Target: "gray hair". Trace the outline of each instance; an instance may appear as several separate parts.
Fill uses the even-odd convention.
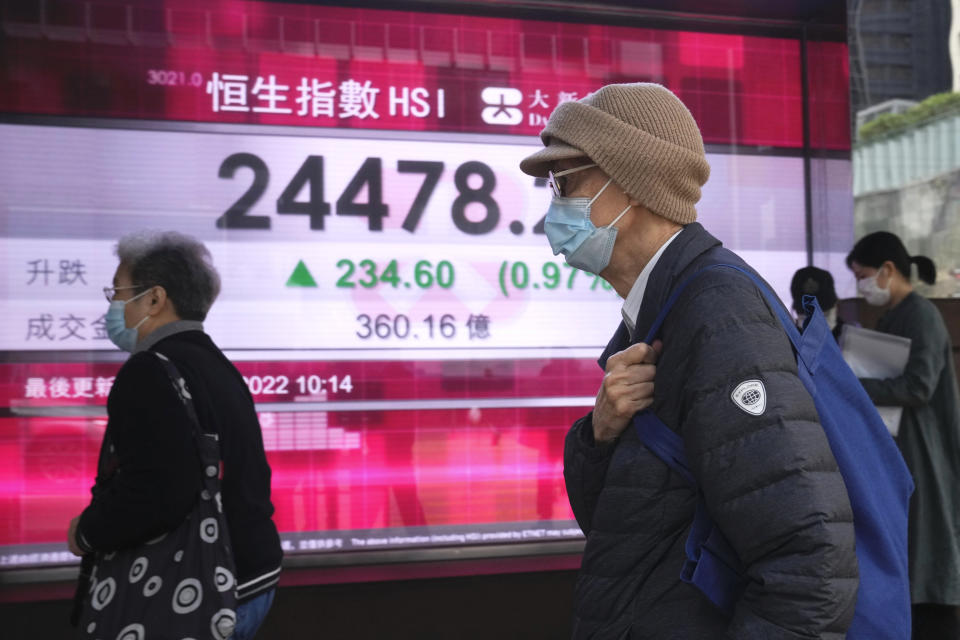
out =
[[[203,243],[192,237],[173,231],[142,231],[123,236],[116,245],[115,252],[121,263],[129,269],[133,284],[138,286],[137,293],[158,285],[164,288],[179,317],[186,320],[204,320],[209,310],[220,291],[220,277],[213,265],[211,255]]]

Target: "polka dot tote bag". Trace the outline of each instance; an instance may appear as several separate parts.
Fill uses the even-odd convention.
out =
[[[224,640],[232,635],[236,622],[235,567],[220,494],[220,452],[218,436],[202,431],[185,381],[170,361],[160,354],[156,354],[162,361],[190,417],[203,466],[203,480],[200,498],[183,523],[176,529],[134,548],[96,556],[88,592],[85,597],[79,626],[80,638],[111,640],[197,639],[208,638]]]

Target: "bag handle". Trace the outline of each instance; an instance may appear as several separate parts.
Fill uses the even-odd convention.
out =
[[[161,362],[165,369],[170,381],[182,402],[190,420],[203,467],[203,480],[205,489],[214,493],[219,490],[219,477],[221,457],[219,443],[219,434],[204,431],[199,420],[191,394],[186,385],[185,379],[170,359],[159,352],[151,351]]]
[[[675,288],[662,308],[643,341],[649,345],[658,335],[663,323],[674,305],[687,286],[696,278],[707,271],[718,268],[728,268],[746,275],[757,287],[779,320],[798,356],[810,371],[815,371],[821,344],[825,338],[821,329],[824,323],[808,323],[815,328],[809,335],[798,330],[788,312],[780,300],[764,281],[747,269],[732,264],[716,263],[707,266],[690,275]],[[815,298],[808,296],[804,298],[805,309],[814,311],[811,316],[821,312]]]

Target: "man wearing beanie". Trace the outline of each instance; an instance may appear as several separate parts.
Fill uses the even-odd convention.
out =
[[[853,616],[858,580],[852,514],[846,490],[813,403],[799,379],[791,343],[752,280],[730,269],[711,269],[697,276],[680,294],[652,346],[642,342],[676,285],[709,264],[725,263],[750,268],[697,223],[695,206],[710,172],[699,131],[691,114],[675,95],[659,84],[609,84],[579,101],[558,105],[541,135],[545,148],[520,162],[525,174],[551,178],[554,194],[544,227],[555,254],[562,253],[569,264],[605,278],[624,300],[620,324],[598,362],[606,372],[593,411],[574,423],[565,440],[564,473],[572,509],[587,539],[575,593],[574,638],[753,639],[843,638]],[[681,580],[685,548],[698,498],[691,486],[642,444],[632,424],[633,415],[648,407],[680,437],[707,510],[739,558],[748,582],[731,610],[721,611],[695,587]],[[734,391],[746,382],[756,390],[750,404]]]

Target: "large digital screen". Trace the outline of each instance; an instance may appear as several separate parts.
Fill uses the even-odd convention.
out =
[[[571,423],[590,409],[602,376],[595,360],[619,322],[621,301],[604,280],[573,269],[551,254],[542,229],[549,198],[546,184],[519,172],[518,161],[541,145],[536,136],[555,106],[612,82],[654,81],[667,85],[687,103],[702,129],[712,171],[697,212],[706,227],[758,269],[785,299],[793,270],[807,263],[800,43],[793,39],[225,0],[207,8],[182,0],[153,3],[105,1],[25,4],[3,13],[0,67],[0,300],[0,569],[72,563],[64,541],[67,522],[86,505],[106,420],[105,399],[123,358],[105,338],[103,288],[117,267],[113,247],[120,235],[142,229],[173,229],[194,235],[209,246],[224,286],[204,326],[242,372],[255,399],[273,475],[275,517],[286,553],[335,554],[359,551],[575,540],[582,537],[567,502],[562,477],[563,438]],[[821,105],[817,144],[833,152],[849,149],[846,97]],[[846,87],[845,46],[819,49],[827,82]],[[840,158],[825,161],[841,189],[850,164]]]

